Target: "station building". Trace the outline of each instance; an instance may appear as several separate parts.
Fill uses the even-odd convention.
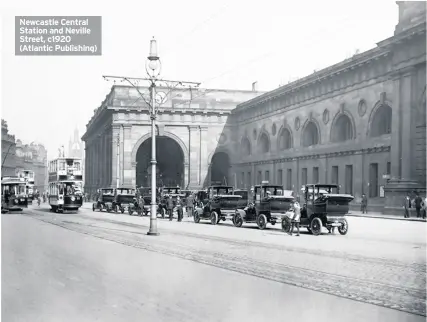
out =
[[[368,196],[370,209],[392,213],[400,213],[404,197],[409,192],[417,191],[425,195],[426,176],[426,2],[398,2],[399,21],[392,36],[378,43],[376,47],[296,81],[266,93],[255,91],[199,90],[195,93],[173,92],[160,110],[157,129],[158,136],[158,181],[160,185],[179,185],[193,190],[216,182],[226,183],[241,188],[248,188],[264,180],[282,185],[298,194],[302,185],[309,183],[335,183],[341,185],[341,191],[355,195],[354,206],[358,204],[363,193]],[[146,107],[134,104],[138,99],[138,92],[131,87],[114,86],[89,122],[83,139],[86,144],[86,187],[93,190],[102,186],[115,185],[118,179],[123,184],[146,186],[150,181],[150,118]],[[116,175],[118,155],[120,175]]]

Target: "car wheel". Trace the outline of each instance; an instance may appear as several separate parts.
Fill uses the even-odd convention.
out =
[[[338,230],[341,235],[346,235],[348,231],[348,223],[346,219],[344,219],[343,222],[342,226],[338,227]]]
[[[211,223],[212,225],[216,225],[218,222],[218,214],[214,211],[212,211],[211,216]]]
[[[199,223],[200,221],[200,216],[197,211],[194,211],[193,218],[195,223]]]
[[[257,218],[257,224],[259,228],[260,229],[262,230],[266,228],[267,223],[267,219],[265,215],[264,214],[260,214]]]
[[[316,236],[321,234],[322,222],[319,217],[316,217],[312,219],[310,226],[310,228],[312,232],[312,234]]]
[[[242,227],[243,221],[243,219],[240,213],[236,213],[233,218],[233,223],[235,227]]]
[[[291,221],[288,217],[284,217],[282,220],[281,224],[282,228],[282,231],[286,233],[289,233],[292,225],[291,222]]]

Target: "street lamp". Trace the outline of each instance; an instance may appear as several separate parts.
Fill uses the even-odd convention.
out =
[[[146,62],[146,71],[149,77],[150,81],[150,97],[151,103],[149,107],[150,111],[151,127],[151,138],[152,142],[151,161],[151,201],[150,224],[150,228],[146,235],[159,235],[157,228],[157,220],[156,187],[156,139],[156,122],[157,112],[155,104],[155,89],[157,77],[160,75],[161,67],[161,63],[159,58],[157,54],[157,45],[156,41],[153,36],[153,38],[150,42],[150,52]]]
[[[148,107],[151,121],[151,134],[152,146],[151,169],[151,201],[150,227],[147,235],[159,235],[157,228],[156,179],[156,122],[158,107],[156,107],[156,102],[158,106],[165,102],[169,94],[174,90],[178,88],[196,88],[201,84],[198,82],[194,82],[162,79],[158,79],[161,69],[161,63],[157,51],[157,43],[153,36],[153,38],[150,42],[150,52],[147,58],[145,66],[148,78],[139,78],[123,76],[102,76],[106,80],[118,80],[121,82],[125,81],[135,88],[141,99],[145,102]],[[140,81],[148,81],[150,85],[149,88],[150,98],[148,101],[141,91],[139,85]],[[161,88],[166,87],[170,90],[166,93],[159,92],[156,99],[156,83],[159,83]]]

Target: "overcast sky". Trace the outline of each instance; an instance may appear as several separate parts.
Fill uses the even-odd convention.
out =
[[[375,47],[377,42],[392,36],[398,20],[398,7],[395,1],[287,1],[283,0],[245,1],[220,0],[216,1],[178,1],[174,0],[162,1],[74,1],[70,2],[21,0],[2,5],[2,80],[2,117],[8,121],[10,133],[27,143],[38,141],[46,146],[50,157],[56,157],[58,148],[63,144],[67,147],[76,126],[83,135],[94,109],[98,107],[113,84],[103,80],[102,75],[123,75],[141,77],[145,75],[145,60],[148,54],[150,38],[155,35],[163,66],[162,73],[164,78],[203,82],[201,87],[208,88],[241,89],[250,90],[252,82],[258,81],[260,90],[271,90],[296,78],[304,76],[350,57],[358,48],[361,52]],[[14,56],[14,19],[15,15],[98,15],[103,17],[103,56],[88,57],[40,56],[30,57]]]

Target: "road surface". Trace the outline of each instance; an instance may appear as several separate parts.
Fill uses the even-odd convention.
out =
[[[159,219],[160,237],[147,236],[149,218],[94,212],[88,209],[81,209],[78,214],[57,214],[49,212],[46,207],[32,206],[21,214],[2,214],[2,320],[8,321],[225,321],[406,321],[426,321],[426,223],[364,218],[348,218],[350,230],[347,236],[326,234],[313,236],[303,232],[300,237],[284,235],[277,226],[261,231],[253,224],[237,229],[227,222],[214,226],[207,223],[196,224],[186,219],[181,223]]]

